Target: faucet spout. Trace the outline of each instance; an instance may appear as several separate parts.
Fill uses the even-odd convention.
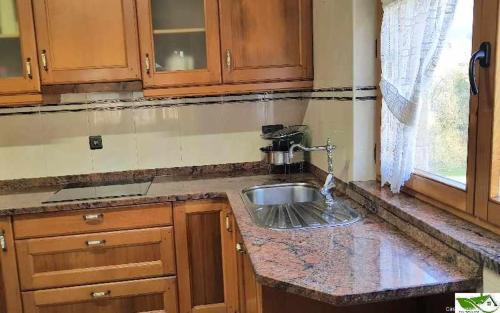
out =
[[[334,177],[333,172],[333,154],[335,147],[331,142],[329,137],[325,146],[320,146],[306,147],[300,144],[294,144],[290,146],[289,153],[289,157],[293,159],[293,154],[296,149],[308,152],[313,151],[327,151],[328,175],[323,186],[321,190],[321,194],[326,197],[326,202],[329,206],[334,203],[333,197],[330,192],[331,189],[335,187]]]

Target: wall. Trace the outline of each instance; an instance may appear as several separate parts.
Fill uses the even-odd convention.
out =
[[[375,1],[357,0],[314,0],[314,32],[315,88],[336,87],[332,101],[310,99],[305,116],[304,123],[311,126],[311,143],[315,145],[323,145],[329,136],[336,146],[334,171],[336,176],[345,181],[375,179],[374,151],[375,90],[366,87],[376,86],[375,68],[376,6]],[[326,157],[320,153],[311,155],[311,162],[324,170],[327,170]]]
[[[500,275],[484,267],[483,272],[483,292],[488,293],[495,293],[493,292],[499,293],[500,291]]]
[[[92,94],[69,94],[62,97],[63,105],[41,106],[18,108],[0,108],[0,180],[128,170],[260,161],[262,157],[259,148],[266,144],[260,137],[261,125],[274,123],[297,124],[302,122],[306,106],[303,100],[277,100],[271,95],[261,94],[237,97],[211,97],[196,99],[153,101],[130,101],[140,95],[98,93]],[[103,135],[104,149],[90,151],[88,141],[89,135]],[[116,100],[105,103],[101,99]],[[212,104],[199,105],[199,101]],[[279,97],[286,98],[286,94]]]

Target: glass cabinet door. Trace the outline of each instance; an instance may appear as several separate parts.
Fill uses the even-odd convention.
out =
[[[204,4],[204,0],[186,0],[182,1],[172,0],[151,0],[154,54],[155,56],[155,72],[184,71],[198,69],[205,69],[207,66]]]
[[[0,53],[0,78],[13,77],[18,77],[23,75],[23,71],[21,47],[20,33],[17,12],[17,6],[14,0],[0,0],[0,45],[2,48],[2,53]]]
[[[220,82],[220,62],[217,0],[138,0],[138,11],[141,47],[143,59],[144,82],[145,86],[207,84]]]
[[[0,94],[6,94],[26,92],[39,91],[40,87],[38,76],[36,53],[36,46],[34,33],[33,18],[31,4],[30,0],[0,0]]]

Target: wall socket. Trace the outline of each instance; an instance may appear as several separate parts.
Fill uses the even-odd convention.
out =
[[[102,136],[98,135],[99,136],[89,136],[89,145],[91,150],[94,150],[103,149],[103,145]]]

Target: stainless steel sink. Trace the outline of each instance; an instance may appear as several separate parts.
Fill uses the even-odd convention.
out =
[[[248,188],[242,191],[242,196],[245,202],[247,208],[255,223],[260,226],[275,229],[290,229],[305,228],[327,226],[337,226],[349,224],[355,222],[360,219],[360,215],[353,209],[346,206],[342,201],[337,199],[332,205],[327,205],[325,197],[321,194],[319,189],[314,185],[306,183],[290,183],[284,184],[258,186]]]

